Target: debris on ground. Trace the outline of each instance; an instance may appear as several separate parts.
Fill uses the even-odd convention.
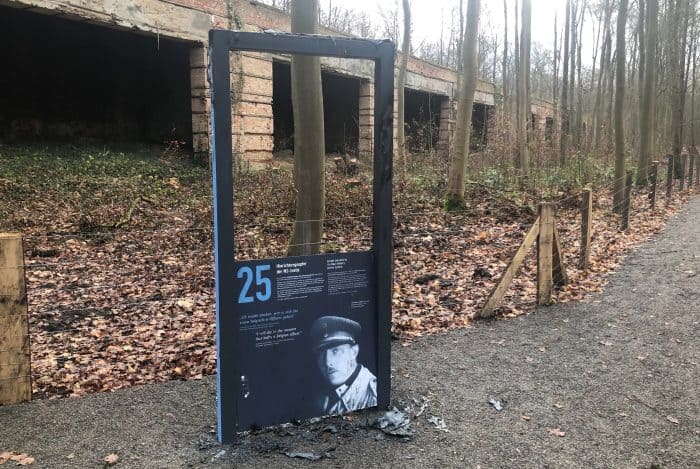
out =
[[[409,418],[406,413],[400,411],[394,407],[393,409],[386,412],[376,419],[374,426],[379,429],[384,433],[394,436],[403,437],[411,437],[415,434],[415,430],[411,427]]]
[[[313,451],[286,451],[282,453],[291,458],[306,459],[304,460],[315,461],[322,459],[335,459],[335,457],[332,453],[337,448],[333,447],[330,447],[322,451],[320,455]]]
[[[433,415],[428,420],[428,422],[432,424],[437,429],[441,431],[447,432],[451,431],[447,428],[445,421],[441,418]]]
[[[500,400],[492,399],[494,398],[489,398],[488,403],[492,406],[498,411],[499,411],[503,410],[504,404],[504,402]]]
[[[284,454],[289,457],[292,458],[297,458],[309,460],[313,461],[320,460],[321,456],[316,454],[313,452],[305,452],[291,451],[289,452],[285,452]]]

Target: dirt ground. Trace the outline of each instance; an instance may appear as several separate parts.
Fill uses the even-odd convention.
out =
[[[26,452],[35,458],[34,467],[102,467],[105,456],[114,452],[120,457],[115,467],[161,468],[166,467],[544,467],[584,467],[677,468],[700,467],[699,333],[700,315],[700,197],[695,197],[667,226],[662,233],[628,256],[605,291],[582,302],[543,308],[529,316],[502,321],[480,322],[475,327],[422,338],[406,348],[395,342],[392,354],[392,400],[398,409],[408,409],[416,435],[409,439],[386,435],[371,425],[378,412],[368,412],[243,435],[234,445],[220,447],[215,440],[215,389],[213,379],[145,386],[81,398],[36,401],[28,404],[0,407],[0,451]],[[288,456],[294,451],[321,458],[317,462]],[[487,403],[491,397],[504,403],[500,412]]]

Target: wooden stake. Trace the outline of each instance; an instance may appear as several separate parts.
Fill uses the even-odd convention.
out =
[[[588,268],[590,259],[590,246],[592,227],[592,215],[593,211],[592,204],[592,188],[585,188],[582,195],[581,212],[581,240],[579,264],[579,268],[584,270]]]
[[[565,263],[558,230],[556,225],[556,221],[553,222],[553,251],[552,255],[553,261],[553,280],[555,285],[562,287],[568,283],[568,278],[566,271]]]
[[[633,176],[631,171],[627,171],[625,189],[624,195],[622,215],[621,224],[621,230],[626,231],[629,227],[630,216],[631,202],[631,198],[632,180]]]
[[[673,180],[674,162],[673,155],[670,155],[666,158],[668,159],[667,176],[666,201],[666,205],[669,205],[671,201],[673,190]]]
[[[492,292],[486,304],[478,317],[485,318],[491,317],[500,304],[500,303],[515,275],[522,264],[528,252],[538,237],[540,226],[540,219],[538,218],[533,224],[526,236],[523,242],[515,254],[499,282]]]
[[[0,405],[12,404],[31,400],[31,385],[30,348],[28,324],[28,312],[22,238],[20,234],[0,234]]]
[[[652,164],[650,180],[651,178],[651,186],[649,194],[649,206],[651,210],[655,210],[656,200],[656,196],[658,181],[658,173],[659,161],[653,161]]]
[[[681,173],[679,184],[679,191],[683,191],[685,187],[685,177],[687,165],[688,157],[687,155],[683,155],[681,158],[681,169],[680,173]]]
[[[552,204],[547,203],[542,203],[538,206],[540,225],[537,248],[538,252],[537,289],[537,305],[548,305],[551,301],[552,283],[553,285],[552,276],[553,230],[554,220]]]
[[[688,176],[688,189],[692,189],[693,183],[694,170],[695,162],[695,154],[691,154],[690,156],[689,154]]]

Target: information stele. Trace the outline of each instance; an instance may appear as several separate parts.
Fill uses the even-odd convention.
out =
[[[217,367],[217,413],[219,442],[230,443],[238,432],[276,424],[373,407],[388,407],[390,395],[390,341],[392,274],[392,189],[394,45],[390,42],[338,37],[276,33],[255,33],[212,30],[209,36],[209,71],[212,95],[211,129],[214,212],[214,230]],[[250,261],[234,261],[232,115],[230,51],[250,51],[280,54],[299,54],[373,60],[374,64],[374,118],[372,246],[370,251],[325,254]]]
[[[312,324],[321,317],[347,318],[361,325],[361,333],[355,338],[359,353],[356,361],[358,367],[363,365],[376,377],[376,333],[375,302],[371,252],[354,252],[235,263],[236,282],[233,294],[236,299],[236,315],[239,319],[238,352],[243,359],[240,365],[241,390],[238,399],[238,423],[240,429],[261,427],[266,425],[303,419],[326,414],[326,396],[334,392],[318,362],[322,352],[314,350],[317,345],[309,334]],[[325,334],[343,333],[332,329]],[[376,406],[376,381],[374,395]]]

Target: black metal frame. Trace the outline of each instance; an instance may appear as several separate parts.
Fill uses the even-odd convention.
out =
[[[214,206],[215,246],[217,377],[217,402],[218,440],[223,443],[232,442],[238,430],[237,410],[236,405],[221,406],[224,398],[237,399],[240,393],[240,358],[236,352],[236,340],[240,331],[239,319],[234,315],[233,280],[234,243],[233,232],[233,169],[230,69],[229,52],[234,51],[249,51],[364,59],[373,60],[375,64],[374,121],[373,235],[372,249],[375,255],[374,276],[376,280],[378,407],[387,408],[390,402],[390,341],[392,278],[392,169],[393,135],[394,64],[395,48],[392,42],[338,37],[281,33],[258,33],[212,30],[209,34],[209,60],[212,97],[211,125],[212,131],[212,163]],[[234,372],[224,377],[221,372],[221,364],[224,360]],[[224,428],[223,422],[236,423]]]

